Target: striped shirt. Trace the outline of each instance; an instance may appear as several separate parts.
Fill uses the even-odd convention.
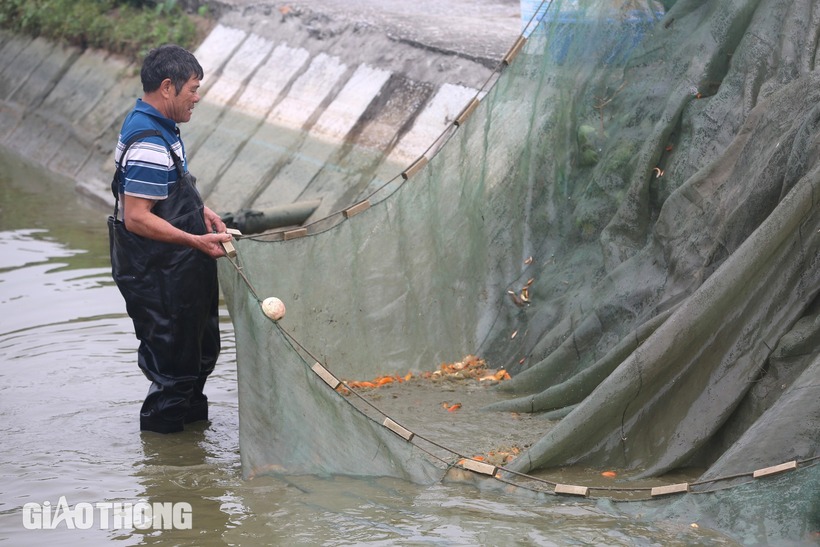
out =
[[[135,108],[128,115],[123,124],[115,152],[115,167],[124,173],[123,184],[119,191],[126,195],[154,200],[166,199],[179,177],[173,159],[168,149],[168,143],[182,161],[186,172],[187,163],[183,144],[179,137],[178,129],[174,121],[165,117],[152,106],[138,98]],[[124,172],[118,161],[125,147],[125,142],[134,135],[146,129],[155,129],[160,131],[164,137],[154,136],[146,137],[132,144],[122,161],[125,167]]]

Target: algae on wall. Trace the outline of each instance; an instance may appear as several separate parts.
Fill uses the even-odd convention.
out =
[[[105,191],[113,169],[113,150],[122,121],[141,91],[137,67],[120,57],[97,50],[88,49],[83,52],[74,47],[59,45],[40,38],[34,39],[0,31],[0,98],[4,107],[0,111],[1,145],[75,181],[79,190],[106,202],[110,199]]]

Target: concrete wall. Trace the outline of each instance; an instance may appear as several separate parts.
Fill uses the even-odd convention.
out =
[[[310,199],[322,199],[312,221],[349,206],[392,179],[426,151],[493,74],[493,61],[391,38],[380,29],[303,10],[287,12],[269,7],[223,10],[218,23],[195,52],[204,69],[203,97],[190,122],[181,127],[192,170],[209,205],[217,211],[235,211],[241,208],[263,208]],[[0,144],[76,181],[79,190],[107,204],[116,138],[123,119],[141,93],[137,65],[100,51],[69,48],[43,40],[0,33]]]

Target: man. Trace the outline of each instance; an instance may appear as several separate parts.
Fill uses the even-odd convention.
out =
[[[208,419],[207,398],[202,391],[208,375],[213,371],[220,349],[218,322],[218,286],[215,259],[226,254],[221,243],[231,239],[221,218],[204,205],[195,185],[195,178],[188,172],[185,151],[177,125],[191,119],[203,73],[202,67],[191,53],[176,45],[166,45],[150,51],[140,72],[144,95],[123,122],[115,157],[116,172],[112,186],[117,204],[109,225],[113,277],[124,298],[139,341],[138,364],[151,383],[140,413],[140,430],[167,433],[182,431],[184,424]],[[122,222],[117,218],[120,201],[122,205]]]

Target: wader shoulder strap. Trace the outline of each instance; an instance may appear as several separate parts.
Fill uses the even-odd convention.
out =
[[[124,143],[124,148],[122,153],[118,159],[115,166],[115,172],[111,184],[111,190],[115,200],[114,213],[114,218],[118,218],[119,206],[120,172],[121,168],[123,168],[122,161],[130,147],[136,142],[150,136],[157,136],[161,137],[165,140],[160,131],[153,129],[149,130],[144,130],[139,132],[134,135]]]

